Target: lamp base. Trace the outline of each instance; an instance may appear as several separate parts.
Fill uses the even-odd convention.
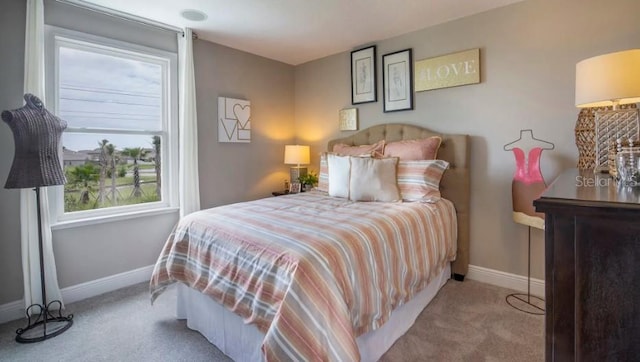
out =
[[[308,171],[306,167],[291,167],[290,170],[290,182],[293,183],[300,183],[299,178],[301,176],[307,175]]]
[[[20,328],[16,330],[16,342],[21,343],[31,343],[43,341],[54,337],[61,334],[70,328],[73,323],[73,315],[63,316],[61,311],[62,305],[61,301],[56,300],[51,302],[46,306],[38,304],[33,304],[27,308],[26,313],[28,320],[28,325],[24,328]],[[59,308],[57,311],[50,311],[52,304],[57,304]],[[31,313],[32,309],[38,309],[41,311],[34,317]]]

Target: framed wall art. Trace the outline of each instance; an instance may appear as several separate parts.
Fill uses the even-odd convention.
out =
[[[251,110],[250,101],[238,99],[222,97],[218,97],[218,142],[225,143],[250,143],[251,139]]]
[[[351,52],[351,77],[352,99],[352,105],[377,101],[376,82],[376,45]]]
[[[343,109],[339,111],[339,127],[340,131],[349,131],[358,129],[357,116],[357,108],[346,108],[348,109]]]
[[[384,55],[382,60],[383,68],[383,82],[384,102],[383,106],[384,112],[411,110],[413,109],[413,78],[412,49],[407,49]]]

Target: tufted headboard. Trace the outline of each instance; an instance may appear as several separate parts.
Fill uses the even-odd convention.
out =
[[[381,140],[389,142],[425,138],[433,136],[439,136],[443,139],[438,154],[438,158],[450,162],[450,167],[445,173],[441,182],[441,193],[443,197],[454,202],[458,219],[458,244],[457,257],[452,266],[455,280],[461,280],[468,273],[469,255],[470,230],[469,226],[470,196],[470,154],[469,135],[454,135],[437,133],[418,126],[401,124],[384,124],[370,127],[345,138],[336,139],[328,141],[328,151],[333,150],[334,144],[343,143],[350,145],[359,145],[372,144]]]

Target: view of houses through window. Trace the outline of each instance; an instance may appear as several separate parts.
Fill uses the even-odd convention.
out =
[[[100,141],[95,149],[75,151],[63,147],[64,168],[67,180],[64,190],[65,212],[77,211],[105,207],[128,205],[161,200],[162,175],[161,170],[161,136],[152,136],[153,148],[137,147],[119,149],[107,139]]]

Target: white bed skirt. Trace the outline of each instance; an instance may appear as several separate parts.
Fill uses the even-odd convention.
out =
[[[264,336],[253,324],[244,324],[242,318],[229,311],[206,295],[179,283],[177,293],[177,319],[187,319],[187,327],[199,332],[224,353],[237,362],[263,361],[261,346]],[[450,277],[450,264],[432,280],[430,284],[410,301],[393,312],[388,322],[378,329],[360,336],[356,340],[360,353],[362,361],[377,361],[414,323],[416,319]]]

